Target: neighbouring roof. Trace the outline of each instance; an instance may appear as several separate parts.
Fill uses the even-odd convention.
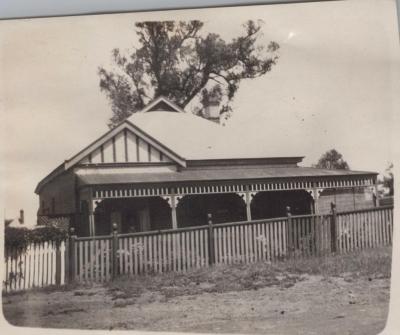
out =
[[[208,181],[236,180],[269,179],[273,179],[297,177],[328,177],[377,175],[373,172],[341,170],[330,170],[307,167],[245,167],[229,168],[218,168],[212,169],[212,168],[193,170],[185,170],[173,173],[141,173],[95,174],[81,175],[78,177],[80,185],[121,184],[150,183],[175,182]]]

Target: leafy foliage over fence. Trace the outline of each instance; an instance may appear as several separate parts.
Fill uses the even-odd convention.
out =
[[[29,244],[40,243],[51,241],[56,243],[60,243],[66,239],[68,235],[67,228],[50,225],[51,226],[40,227],[33,229],[22,228],[8,227],[5,228],[5,249],[8,250],[12,249],[15,251],[23,252],[27,248]]]

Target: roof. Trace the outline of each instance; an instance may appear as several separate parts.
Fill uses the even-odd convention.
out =
[[[263,179],[273,179],[298,177],[327,177],[350,176],[356,176],[377,175],[373,172],[341,170],[330,170],[307,167],[249,167],[225,168],[189,169],[173,173],[129,173],[107,174],[94,174],[80,175],[78,178],[80,185],[121,184],[150,183],[181,182],[202,181],[242,180]]]
[[[153,111],[150,113],[135,113],[126,120],[136,126],[170,149],[171,150],[187,160],[233,159],[245,159],[252,158],[301,156],[292,152],[277,152],[274,145],[263,143],[251,144],[244,140],[245,130],[242,135],[232,131],[228,128],[194,114],[185,112],[175,113],[164,111]]]
[[[241,160],[246,164],[251,160],[268,158],[285,160],[289,159],[301,161],[303,156],[289,152],[279,152],[273,138],[267,143],[253,143],[243,140],[246,136],[245,130],[241,133],[235,132],[216,123],[195,115],[184,110],[164,97],[158,97],[139,112],[135,113],[116,127],[107,132],[65,162],[38,183],[35,192],[39,193],[42,187],[61,174],[77,165],[87,155],[115,136],[120,132],[128,130],[140,137],[164,154],[181,167],[187,167],[187,161],[209,162],[205,165],[217,165],[215,161],[230,160]],[[83,184],[131,183],[135,182],[209,180],[270,178],[291,177],[327,176],[357,174],[357,172],[350,172],[293,167],[289,168],[265,167],[258,165],[258,167],[245,168],[247,167],[200,170],[187,170],[177,173],[170,174],[154,173],[139,174],[89,175],[80,178]],[[288,140],[290,150],[294,150],[293,144]],[[374,174],[369,172],[363,174]]]

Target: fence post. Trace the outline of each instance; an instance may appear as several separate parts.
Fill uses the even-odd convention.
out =
[[[75,229],[71,226],[68,246],[69,250],[68,254],[69,262],[69,274],[68,278],[70,283],[74,281],[75,281],[76,275],[76,269],[77,265],[75,262],[77,258],[76,257],[76,250],[75,245],[77,236],[75,234]]]
[[[112,279],[115,279],[117,275],[117,271],[118,261],[117,257],[118,247],[118,225],[115,223],[113,223],[112,228],[113,229],[112,236]]]
[[[293,230],[291,213],[291,209],[288,205],[286,208],[287,226],[287,243],[288,253],[289,257],[291,257],[293,253],[293,236],[292,232]]]
[[[337,250],[337,212],[335,203],[331,203],[331,211],[332,215],[331,228],[331,250],[332,252],[336,252]]]
[[[209,258],[209,264],[211,265],[215,263],[215,259],[214,240],[214,232],[212,218],[212,214],[210,213],[209,212],[207,216],[208,220],[208,238]]]
[[[56,253],[55,258],[56,263],[55,276],[55,283],[58,287],[61,283],[61,251],[60,249],[62,241],[57,241],[55,242],[56,246]]]

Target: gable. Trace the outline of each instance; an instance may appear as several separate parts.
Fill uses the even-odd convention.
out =
[[[176,112],[179,113],[187,113],[183,109],[174,103],[170,101],[166,98],[162,96],[159,96],[159,97],[150,102],[146,107],[142,109],[139,113],[144,113],[158,111]]]
[[[125,128],[87,154],[84,158],[79,161],[78,164],[86,164],[117,163],[134,163],[143,162],[148,163],[153,162],[157,163],[162,162],[173,162],[173,160],[161,150],[157,148],[142,137]]]
[[[77,164],[91,164],[111,163],[136,162],[174,162],[182,166],[186,166],[186,160],[181,157],[170,149],[128,121],[124,121],[123,123],[108,132],[70,159],[65,162],[65,170],[69,169]]]
[[[148,112],[161,111],[176,112],[180,112],[178,111],[170,105],[168,104],[164,101],[160,101],[149,110],[146,111]]]

